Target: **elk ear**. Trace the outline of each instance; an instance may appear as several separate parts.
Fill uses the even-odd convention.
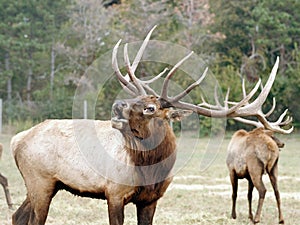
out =
[[[192,114],[194,112],[191,110],[183,110],[179,109],[173,110],[175,109],[170,109],[168,112],[168,118],[172,121],[181,121],[183,118],[188,116]]]

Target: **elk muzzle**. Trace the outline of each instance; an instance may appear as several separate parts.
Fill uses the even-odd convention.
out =
[[[116,129],[123,130],[128,123],[128,113],[127,113],[129,106],[127,102],[123,100],[118,100],[116,101],[115,101],[112,107],[112,117],[111,121],[112,123],[112,127]]]

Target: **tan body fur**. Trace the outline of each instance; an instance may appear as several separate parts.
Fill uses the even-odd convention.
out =
[[[280,203],[280,197],[277,185],[278,169],[279,147],[283,147],[283,143],[276,138],[271,131],[265,130],[261,127],[249,132],[242,130],[237,131],[233,136],[228,146],[228,153],[226,162],[229,170],[233,190],[232,199],[233,203],[232,208],[232,217],[236,219],[236,213],[235,208],[237,195],[238,179],[248,178],[249,186],[248,192],[249,212],[249,218],[256,223],[260,221],[260,216],[264,198],[265,197],[266,189],[263,183],[262,178],[263,174],[267,173],[269,175],[275,194],[277,202],[279,214],[279,222],[284,223],[283,217],[281,212]],[[253,186],[259,191],[259,202],[255,217],[253,218],[251,206]]]
[[[108,203],[109,219],[111,225],[123,224],[124,216],[124,206],[131,201],[137,206],[137,214],[138,224],[152,224],[153,217],[158,199],[162,197],[172,179],[171,171],[176,159],[176,140],[173,132],[169,125],[170,114],[168,109],[160,109],[159,103],[155,97],[146,96],[133,101],[123,109],[124,102],[114,107],[120,118],[115,121],[79,120],[48,120],[18,134],[12,138],[11,147],[16,163],[24,179],[27,190],[27,198],[13,216],[13,225],[40,225],[45,223],[51,201],[58,190],[65,189],[77,195],[102,199],[106,199]],[[124,116],[128,117],[128,121],[123,124]],[[151,108],[147,112],[147,104]],[[158,106],[152,110],[153,105]]]

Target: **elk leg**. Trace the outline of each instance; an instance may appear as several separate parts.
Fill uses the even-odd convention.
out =
[[[48,212],[51,199],[43,197],[39,198],[40,203],[38,204],[33,204],[29,197],[27,195],[27,197],[23,203],[13,215],[12,218],[12,224],[15,225],[22,225],[26,224],[31,225],[44,225],[47,217]]]
[[[0,182],[3,187],[5,193],[6,199],[9,209],[12,209],[12,203],[8,187],[8,182],[6,177],[4,177],[0,172]]]
[[[264,200],[266,192],[266,189],[263,183],[262,178],[262,173],[259,173],[258,175],[258,168],[256,168],[254,172],[252,169],[252,173],[249,171],[254,187],[258,190],[259,194],[259,198],[258,205],[255,217],[253,222],[256,223],[257,223],[260,221],[260,217]]]
[[[278,173],[278,169],[277,162],[275,166],[274,166],[269,174],[269,177],[274,191],[277,203],[278,210],[279,216],[279,222],[280,224],[284,224],[284,221],[281,209],[281,204],[280,195],[277,184]]]
[[[232,210],[231,215],[233,219],[236,219],[236,201],[237,197],[238,183],[238,179],[236,173],[234,171],[230,171],[230,176],[232,187]]]
[[[248,179],[248,197],[247,195],[248,199],[249,213],[249,219],[253,221],[252,206],[252,195],[254,186],[251,179]]]
[[[108,198],[108,206],[109,220],[109,224],[112,225],[123,225],[124,219],[124,205],[123,200],[118,198],[119,199]]]
[[[12,216],[12,224],[15,225],[21,225],[28,224],[31,210],[31,206],[29,198],[27,197],[20,207],[17,210]]]
[[[23,203],[13,215],[12,220],[14,225],[22,225],[26,224],[31,225],[44,225],[48,214],[50,204],[52,199],[56,192],[55,187],[55,183],[40,179],[39,180],[38,176],[34,182],[26,182],[27,190],[27,197]]]
[[[157,203],[157,200],[149,205],[136,205],[137,209],[137,211],[138,225],[152,225],[154,215]]]

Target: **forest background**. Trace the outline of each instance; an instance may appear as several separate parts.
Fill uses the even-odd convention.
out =
[[[126,42],[142,40],[150,29],[157,24],[159,28],[152,34],[152,39],[170,42],[194,51],[198,56],[202,58],[220,83],[221,88],[226,92],[227,87],[231,87],[230,98],[236,100],[241,99],[241,78],[245,78],[250,88],[261,77],[264,83],[278,55],[280,59],[280,66],[277,77],[265,106],[265,110],[271,108],[273,96],[278,103],[270,120],[275,119],[287,108],[294,119],[293,125],[298,129],[300,124],[300,106],[299,102],[300,86],[300,0],[251,0],[247,1],[233,0],[228,1],[222,0],[107,0],[20,0],[16,1],[0,0],[0,97],[3,101],[3,132],[18,132],[48,118],[72,118],[73,101],[76,90],[89,68],[99,57],[112,49],[118,40],[122,38]],[[92,117],[99,119],[109,119],[112,102],[122,87],[112,79],[98,96],[97,103],[95,113]],[[156,68],[143,66],[139,69],[141,76],[147,76],[150,71],[161,71],[165,65],[158,64]],[[245,126],[230,120],[227,128],[236,129]],[[201,121],[205,129],[210,130],[210,123],[203,119]],[[194,97],[200,99],[200,91],[196,91]],[[180,83],[184,85],[186,81],[178,78]]]

